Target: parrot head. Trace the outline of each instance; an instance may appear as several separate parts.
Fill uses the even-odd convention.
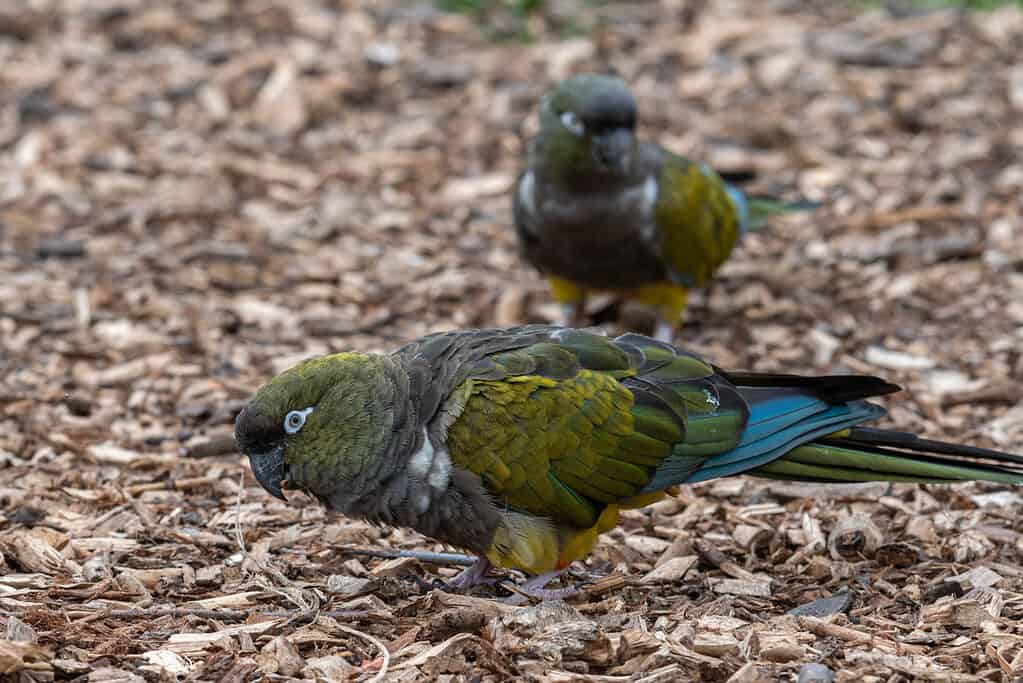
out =
[[[384,357],[357,353],[340,353],[307,360],[281,373],[262,386],[236,418],[235,439],[241,451],[248,456],[254,476],[267,492],[285,501],[282,488],[301,489],[322,497],[340,488],[353,485],[373,462],[391,432],[394,387],[387,374]]]
[[[552,165],[552,171],[582,176],[626,177],[630,175],[636,156],[636,142],[634,134],[637,115],[636,101],[626,84],[615,76],[599,74],[582,74],[570,78],[562,82],[543,99],[540,109],[540,134],[538,138],[539,163]]]

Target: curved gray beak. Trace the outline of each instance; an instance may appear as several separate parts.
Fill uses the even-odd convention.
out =
[[[595,136],[593,143],[593,152],[595,160],[602,168],[620,175],[627,175],[632,163],[634,140],[632,131],[626,128],[615,128]]]
[[[267,492],[282,500],[287,500],[281,489],[281,481],[285,478],[284,445],[278,445],[269,451],[249,453],[250,466],[256,479]]]

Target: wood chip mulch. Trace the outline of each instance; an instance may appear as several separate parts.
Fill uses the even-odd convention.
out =
[[[992,485],[826,487],[737,479],[707,483],[626,517],[570,579],[587,587],[580,599],[523,607],[499,603],[500,587],[462,596],[423,588],[424,582],[453,575],[458,566],[383,557],[389,549],[451,551],[403,530],[380,529],[331,516],[298,494],[286,505],[261,491],[231,440],[233,417],[255,386],[302,357],[340,349],[388,349],[437,329],[548,320],[556,314],[542,283],[516,256],[508,197],[541,94],[558,78],[611,64],[636,88],[645,135],[747,181],[752,191],[815,199],[823,206],[748,237],[714,286],[694,297],[681,341],[721,365],[762,370],[871,372],[904,384],[885,424],[936,437],[1023,452],[1023,11],[1011,7],[989,13],[883,11],[844,3],[705,0],[619,3],[551,2],[525,18],[500,2],[478,16],[445,14],[426,3],[313,0],[204,1],[42,0],[0,6],[0,617],[0,675],[11,681],[321,680],[770,681],[1000,681],[1023,677],[1023,496]],[[649,314],[625,308],[610,329],[650,329]]]

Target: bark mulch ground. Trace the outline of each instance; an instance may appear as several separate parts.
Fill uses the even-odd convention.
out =
[[[466,17],[410,2],[42,0],[0,7],[0,604],[7,630],[0,642],[0,673],[12,680],[328,680],[767,681],[997,681],[1023,676],[1023,497],[1000,486],[814,486],[733,479],[696,486],[649,509],[631,512],[574,574],[589,585],[579,600],[517,608],[490,599],[501,590],[461,596],[426,590],[408,577],[450,577],[458,567],[377,556],[396,549],[447,550],[406,531],[376,528],[331,516],[298,494],[282,504],[259,489],[231,439],[233,416],[256,386],[297,359],[335,349],[386,349],[434,329],[548,320],[556,313],[539,278],[516,257],[507,193],[535,124],[532,108],[554,79],[611,63],[636,88],[645,135],[747,181],[751,190],[817,199],[822,209],[780,221],[745,240],[714,286],[694,299],[680,341],[721,365],[763,370],[871,372],[904,384],[885,424],[957,441],[1023,451],[1023,65],[1023,11],[898,13],[827,2],[553,2],[527,18],[501,8]],[[625,308],[609,329],[650,328],[649,314]]]

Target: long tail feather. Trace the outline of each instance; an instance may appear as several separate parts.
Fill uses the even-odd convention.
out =
[[[859,443],[870,443],[882,447],[895,448],[924,453],[940,454],[961,457],[993,460],[1023,466],[1023,456],[979,447],[950,443],[922,438],[912,433],[858,426],[852,429],[847,440],[854,440]]]
[[[854,427],[841,435],[821,438],[794,449],[775,460],[748,473],[774,479],[828,482],[858,482],[879,481],[925,483],[947,483],[959,481],[985,481],[1008,484],[1023,484],[1023,456],[987,449],[924,439],[906,433],[868,428]]]
[[[645,434],[672,444],[670,454],[650,464],[656,468],[640,493],[655,493],[674,485],[744,474],[798,481],[841,482],[883,481],[935,483],[974,480],[1023,485],[1023,455],[920,438],[913,434],[861,426],[884,416],[884,408],[865,399],[898,391],[898,386],[876,377],[857,375],[806,376],[723,370],[667,345],[631,333],[615,340],[641,371],[620,381],[634,393],[636,423],[645,425]]]
[[[765,226],[770,217],[779,214],[801,211],[810,211],[820,207],[819,203],[806,200],[788,202],[769,197],[760,197],[748,196],[736,187],[726,184],[726,190],[735,205],[740,217],[740,224],[743,232],[756,231]]]
[[[884,395],[901,391],[901,387],[874,376],[862,375],[836,375],[804,376],[788,374],[735,371],[727,371],[714,366],[715,371],[737,386],[744,387],[784,389],[804,389],[830,403],[839,403]]]
[[[773,215],[802,211],[811,211],[819,208],[820,203],[803,200],[791,202],[786,202],[771,198],[763,197],[750,197],[748,201],[749,211],[749,222],[746,230],[754,231],[762,228]]]

